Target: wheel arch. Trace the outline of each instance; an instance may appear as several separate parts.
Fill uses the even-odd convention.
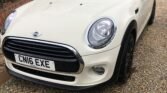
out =
[[[121,44],[123,44],[123,42],[126,37],[129,33],[133,34],[133,35],[136,40],[137,36],[137,29],[138,29],[137,25],[137,21],[136,20],[132,20],[129,24],[124,34]]]
[[[122,43],[121,41],[121,46],[118,56],[114,71],[113,75],[110,80],[112,82],[117,82],[118,80],[119,75],[120,73],[120,69],[122,64],[119,58],[120,58],[120,57],[122,53],[123,49],[122,45],[124,44],[124,41],[129,33],[133,34],[133,35],[136,41],[137,37],[137,21],[135,20],[131,20],[133,21],[130,21],[129,25],[128,25],[126,30],[123,36]]]

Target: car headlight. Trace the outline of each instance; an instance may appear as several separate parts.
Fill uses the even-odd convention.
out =
[[[98,20],[94,23],[92,25],[89,30],[88,35],[88,40],[90,47],[97,49],[105,47],[110,42],[114,36],[116,29],[116,27],[113,21],[109,18],[102,18]]]
[[[11,23],[15,17],[16,16],[16,12],[15,11],[13,12],[6,18],[3,28],[1,32],[2,35],[5,34],[6,31]]]

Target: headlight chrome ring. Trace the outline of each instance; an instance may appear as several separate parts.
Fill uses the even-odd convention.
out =
[[[1,33],[2,35],[5,34],[6,31],[14,19],[16,15],[16,11],[14,11],[10,14],[9,15],[6,19],[3,27]]]
[[[106,18],[101,18],[97,20],[93,23],[89,29],[87,37],[89,45],[91,48],[98,49],[102,48],[106,46],[110,43],[114,36],[117,28],[115,25],[115,23],[110,18],[104,17]]]

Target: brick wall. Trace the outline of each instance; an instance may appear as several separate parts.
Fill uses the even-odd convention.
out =
[[[0,7],[0,28],[2,28],[2,26],[4,22],[4,21],[10,12],[16,8],[32,0],[18,0],[15,2],[8,2],[3,4],[3,7]]]

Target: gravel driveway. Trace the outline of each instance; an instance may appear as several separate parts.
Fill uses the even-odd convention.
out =
[[[83,93],[89,93],[87,92],[94,93],[167,93],[167,0],[157,0],[157,12],[156,19],[155,23],[151,26],[147,28],[146,28],[136,46],[134,61],[134,72],[132,76],[129,80],[127,84],[121,85],[113,85],[107,84],[95,87],[95,88],[87,90],[87,91],[83,91]],[[21,80],[15,78],[11,78],[7,83],[0,87],[0,93],[79,93],[77,92],[71,92],[57,89],[51,88],[44,86],[35,84],[27,81]]]

